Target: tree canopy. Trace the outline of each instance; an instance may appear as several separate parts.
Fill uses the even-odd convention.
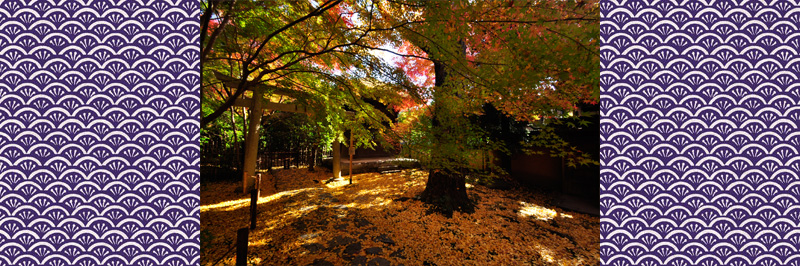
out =
[[[433,130],[448,132],[437,140],[437,152],[453,152],[443,158],[452,159],[468,147],[458,140],[470,135],[479,139],[485,134],[463,118],[464,114],[481,114],[486,103],[518,121],[532,122],[549,117],[562,116],[570,112],[578,113],[578,104],[595,104],[599,97],[597,78],[599,73],[598,42],[598,16],[596,3],[561,1],[520,2],[514,1],[458,1],[453,3],[420,1],[399,3],[389,1],[381,9],[389,24],[408,23],[397,31],[402,35],[402,50],[419,57],[405,57],[400,65],[408,75],[425,75],[428,82],[436,80],[438,84],[430,89],[440,95],[436,100],[441,110],[451,110],[439,114],[447,117],[438,120],[449,123]],[[588,157],[573,151],[553,134],[540,134],[535,145],[550,147],[555,153],[569,157],[572,164],[588,163]],[[456,144],[449,148],[441,143]],[[451,134],[455,131],[469,134]],[[442,65],[437,70],[435,64]]]
[[[206,34],[203,39],[202,59],[204,79],[202,125],[206,127],[213,122],[235,126],[236,120],[220,121],[222,114],[230,111],[235,99],[247,93],[248,87],[260,84],[273,86],[285,92],[291,92],[292,96],[282,96],[276,91],[267,91],[272,101],[279,102],[291,101],[310,106],[316,110],[315,120],[327,122],[332,129],[342,128],[347,121],[343,113],[348,110],[356,111],[356,122],[347,127],[364,124],[369,126],[356,128],[365,134],[368,127],[381,127],[392,120],[400,106],[422,101],[416,87],[400,69],[388,64],[370,52],[398,37],[393,34],[394,29],[381,27],[377,22],[379,15],[373,3],[360,1],[347,2],[339,1],[314,2],[276,1],[211,1],[206,3],[206,12],[202,22]],[[240,80],[237,86],[226,86],[218,78],[218,74]]]

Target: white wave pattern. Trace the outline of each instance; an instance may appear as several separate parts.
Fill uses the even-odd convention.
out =
[[[199,3],[195,1],[12,1],[0,1],[0,265],[78,265],[82,266],[99,265],[199,265],[199,44]]]
[[[601,260],[604,265],[704,265],[800,265],[800,166],[800,82],[800,8],[797,1],[713,1],[605,1],[601,3],[601,162]]]

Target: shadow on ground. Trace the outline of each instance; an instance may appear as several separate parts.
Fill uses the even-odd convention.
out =
[[[262,186],[263,192],[258,202],[258,228],[250,233],[248,261],[252,265],[595,265],[599,263],[599,218],[549,207],[552,199],[540,194],[517,189],[498,190],[480,186],[470,186],[469,193],[478,200],[476,212],[471,214],[456,213],[449,219],[435,213],[427,214],[426,206],[412,198],[422,191],[427,172],[411,170],[388,174],[368,173],[354,175],[354,184],[350,185],[346,179],[326,184],[322,182],[330,176],[329,172],[309,172],[305,168],[275,171]],[[232,182],[214,182],[201,185],[202,265],[234,265],[235,256],[234,244],[237,229],[249,225],[249,197],[237,191],[239,184]]]

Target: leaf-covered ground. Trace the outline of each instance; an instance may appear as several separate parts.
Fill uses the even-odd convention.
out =
[[[248,258],[251,265],[593,265],[599,264],[599,218],[549,207],[549,197],[520,189],[508,190],[496,190],[481,186],[469,186],[469,195],[477,199],[477,210],[471,214],[455,213],[451,219],[429,211],[422,203],[412,199],[423,190],[427,175],[425,171],[411,170],[389,174],[369,173],[354,175],[354,184],[348,185],[347,180],[323,184],[331,172],[310,172],[305,169],[277,170],[273,175],[266,175],[258,205],[258,224],[256,230],[250,232]],[[202,265],[233,265],[235,260],[236,229],[249,226],[249,196],[241,193],[234,182],[206,182],[201,187]]]

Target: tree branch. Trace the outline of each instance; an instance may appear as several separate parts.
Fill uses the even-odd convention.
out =
[[[568,39],[574,42],[584,49],[588,51],[594,55],[598,56],[600,55],[596,52],[590,49],[583,44],[577,40],[569,36],[559,32],[553,30],[548,28],[545,29],[550,32],[551,32]]]
[[[201,54],[200,61],[205,61],[209,53],[212,49],[215,41],[219,34],[223,31],[229,20],[232,13],[233,6],[235,5],[235,1],[233,1],[229,4],[231,5],[229,9],[226,13],[219,25],[214,31],[209,38],[208,42],[203,49]],[[207,22],[205,26],[207,29]],[[203,36],[206,35],[204,31]]]
[[[261,51],[272,38],[284,31],[312,17],[315,17],[320,15],[329,9],[337,5],[343,1],[341,0],[335,0],[331,2],[326,2],[321,5],[316,9],[308,14],[294,21],[293,21],[274,31],[267,36],[258,47],[254,53],[249,57],[243,69],[247,70],[251,62],[258,56]]]
[[[216,119],[234,104],[236,98],[239,98],[244,92],[248,77],[256,69],[250,70],[249,66],[255,59],[270,40],[277,35],[286,30],[312,17],[318,16],[322,14],[326,11],[342,2],[342,0],[334,0],[329,2],[325,2],[308,14],[289,23],[269,34],[261,43],[254,53],[243,62],[241,80],[233,95],[229,98],[218,108],[215,111],[201,119],[201,128],[204,127]],[[262,73],[258,76],[262,77],[268,73]]]

